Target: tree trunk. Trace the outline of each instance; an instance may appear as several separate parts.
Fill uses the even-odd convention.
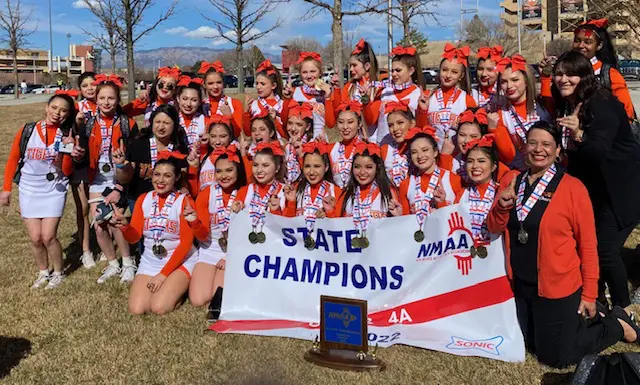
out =
[[[110,52],[111,63],[112,73],[115,74],[116,74],[117,70],[116,60],[117,60],[116,50],[115,49],[111,51]]]
[[[342,18],[343,16],[341,6],[342,0],[335,0],[334,2],[332,28],[333,39],[332,46],[332,51],[334,66],[334,71],[337,75],[340,88],[342,88],[344,84],[343,73],[344,72],[343,65],[343,41]]]
[[[244,93],[244,64],[242,58],[242,51],[243,47],[241,38],[239,33],[236,35],[239,36],[236,45],[236,56],[237,66],[238,88],[238,93]]]
[[[19,97],[19,80],[17,68],[17,47],[13,47],[13,71],[15,80],[14,91],[15,98],[18,99]]]
[[[411,38],[410,27],[410,23],[407,6],[406,5],[406,1],[402,1],[401,4],[402,19],[403,27],[403,37],[406,45],[406,43],[408,43],[412,45],[414,44]]]
[[[128,99],[131,103],[135,98],[135,79],[134,72],[135,72],[134,55],[133,25],[131,5],[130,1],[124,1],[125,12],[126,34],[126,43],[128,80]]]

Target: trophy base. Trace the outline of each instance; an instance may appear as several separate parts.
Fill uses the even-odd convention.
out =
[[[322,351],[318,349],[309,349],[304,356],[305,360],[319,366],[327,367],[333,369],[351,371],[357,371],[361,372],[366,371],[382,371],[386,369],[386,366],[384,362],[367,354],[362,360],[358,358],[358,352],[354,351],[334,349],[330,349],[326,351]]]

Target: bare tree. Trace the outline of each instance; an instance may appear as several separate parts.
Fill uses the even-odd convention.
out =
[[[550,56],[555,56],[557,57],[566,52],[572,49],[572,41],[567,39],[555,39],[546,44],[546,54]]]
[[[505,24],[503,20],[497,18],[479,17],[476,15],[468,22],[464,24],[460,33],[461,40],[470,46],[474,50],[483,46],[489,46],[500,45],[503,47],[505,55],[511,55],[518,52],[518,40],[514,33],[513,28]],[[526,51],[532,48],[538,42],[535,36],[532,32],[522,29],[521,34],[522,51]]]
[[[341,88],[344,82],[343,75],[344,64],[343,51],[344,47],[343,28],[343,20],[345,16],[361,16],[368,13],[379,13],[381,9],[387,2],[386,0],[367,0],[363,3],[356,3],[355,1],[341,0],[333,0],[332,5],[330,0],[302,0],[305,2],[313,5],[312,11],[305,17],[310,18],[322,11],[329,12],[332,18],[332,25],[331,29],[333,37],[332,44],[332,53],[334,68],[338,76]]]
[[[392,11],[392,19],[403,27],[403,40],[413,45],[412,36],[412,27],[414,27],[417,19],[421,19],[425,25],[432,21],[441,26],[438,17],[442,15],[435,11],[441,0],[395,0],[395,5],[396,9]]]
[[[98,1],[92,0],[84,0],[85,6],[93,13],[97,20],[98,29],[94,31],[83,30],[92,40],[94,45],[98,48],[108,52],[111,62],[111,73],[116,74],[116,63],[117,55],[123,51],[124,47],[124,42],[117,30],[117,23],[122,20],[121,7],[119,7],[120,0],[102,0]]]
[[[590,19],[608,18],[610,27],[608,29],[614,40],[614,45],[619,38],[625,43],[624,45],[618,44],[617,49],[619,52],[624,51],[631,51],[631,48],[640,49],[640,39],[636,38],[640,35],[640,0],[589,0],[588,17]]]
[[[240,93],[244,92],[244,61],[242,57],[244,45],[256,41],[282,25],[282,21],[279,17],[273,25],[262,31],[255,26],[268,14],[276,11],[277,5],[289,1],[287,0],[262,0],[256,5],[250,0],[208,0],[217,11],[220,18],[212,18],[206,14],[201,12],[202,16],[214,24],[219,34],[217,38],[225,40],[234,45],[236,54],[238,85]]]
[[[19,98],[19,80],[17,68],[17,60],[18,52],[27,42],[27,37],[34,32],[35,28],[33,30],[29,30],[25,27],[26,23],[30,21],[32,14],[32,9],[25,12],[22,8],[21,0],[6,0],[6,9],[0,10],[0,30],[2,34],[0,41],[8,45],[13,57],[13,71],[15,79],[14,88],[15,99]]]
[[[323,50],[321,43],[316,40],[312,38],[302,37],[295,37],[288,40],[283,44],[289,48],[289,50],[297,55],[302,52],[312,52],[319,52]]]

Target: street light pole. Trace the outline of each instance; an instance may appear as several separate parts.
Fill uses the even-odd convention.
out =
[[[522,16],[521,9],[521,0],[517,0],[517,31],[518,49],[518,53],[521,54],[521,20]]]
[[[50,37],[50,41],[49,68],[50,73],[53,69],[53,47],[52,26],[51,5],[51,0],[48,1],[49,11],[49,21]]]
[[[389,54],[388,59],[388,78],[390,81],[391,77],[391,67],[392,65],[391,52],[393,48],[393,40],[392,13],[392,0],[388,0],[388,16],[387,14],[388,21],[387,19],[388,27],[388,50]]]

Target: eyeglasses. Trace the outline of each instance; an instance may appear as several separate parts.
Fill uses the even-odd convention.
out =
[[[167,83],[162,82],[158,82],[157,85],[158,88],[161,89],[166,89],[167,91],[171,91],[174,89],[175,85],[171,83],[165,84]]]

